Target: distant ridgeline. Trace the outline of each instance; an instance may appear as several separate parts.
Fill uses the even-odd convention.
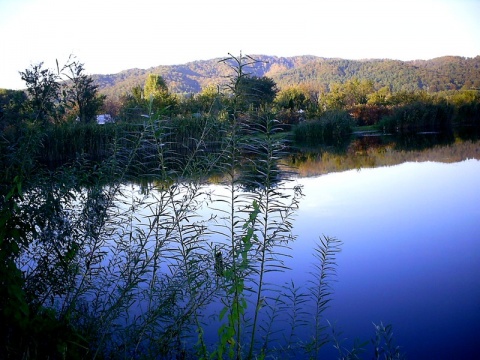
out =
[[[281,57],[261,55],[252,55],[253,59],[260,60],[248,70],[252,75],[260,77],[265,76],[272,78],[280,89],[293,85],[307,84],[323,92],[328,92],[331,84],[336,83],[343,83],[354,78],[371,80],[376,88],[389,87],[391,92],[423,90],[430,92],[465,89],[480,89],[480,56],[469,58],[450,56],[441,57],[429,60],[402,61],[385,59],[353,60],[326,58],[310,56]],[[231,75],[229,66],[217,59],[190,62],[182,65],[160,66],[147,69],[132,69],[109,75],[93,75],[94,79],[98,82],[100,92],[112,97],[119,96],[129,91],[134,87],[143,85],[148,74],[153,73],[161,75],[165,80],[172,93],[198,93],[208,85],[226,83],[226,76]]]

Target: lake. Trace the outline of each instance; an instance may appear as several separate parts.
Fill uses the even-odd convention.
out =
[[[448,358],[475,359],[480,338],[480,189],[480,161],[472,159],[454,163],[422,162],[409,162],[393,166],[346,171],[297,180],[304,186],[305,197],[300,207],[295,225],[299,238],[293,247],[293,260],[292,267],[296,268],[295,277],[301,282],[302,274],[309,271],[306,259],[311,258],[311,248],[317,234],[335,236],[343,241],[342,251],[338,256],[338,282],[334,284],[335,295],[326,317],[336,322],[350,341],[357,337],[368,341],[367,333],[373,332],[372,322],[392,324],[396,341],[409,359]]]
[[[286,184],[285,194],[301,186],[303,195],[292,219],[273,213],[268,234],[280,250],[266,254],[272,263],[280,259],[291,270],[266,272],[263,281],[267,286],[257,307],[262,310],[255,351],[260,352],[262,335],[269,334],[270,354],[284,358],[307,358],[305,350],[312,333],[311,321],[315,312],[314,303],[307,296],[318,259],[313,256],[320,236],[334,237],[341,241],[341,252],[336,255],[336,276],[328,281],[332,292],[328,308],[321,314],[325,334],[330,335],[332,331],[327,322],[334,325],[343,348],[351,349],[356,338],[367,343],[364,358],[372,358],[371,340],[375,335],[374,324],[392,324],[395,343],[409,359],[438,358],[475,359],[480,336],[480,196],[480,143],[450,138],[444,146],[431,145],[429,133],[416,147],[409,140],[400,145],[374,137],[356,138],[344,153],[303,151],[285,158],[281,166],[295,166],[297,174],[277,183],[279,189]],[[189,182],[121,182],[71,189],[48,178],[26,195],[25,212],[53,214],[45,223],[19,261],[28,286],[34,290],[50,289],[57,295],[45,298],[45,306],[54,306],[61,312],[78,306],[79,323],[91,337],[92,347],[110,356],[122,348],[133,358],[146,354],[178,353],[195,348],[199,326],[204,332],[205,346],[211,352],[218,346],[221,309],[232,297],[226,269],[217,268],[217,254],[222,253],[227,264],[232,264],[232,250],[228,243],[229,191],[224,185]],[[245,285],[254,287],[261,242],[255,242],[249,253]],[[62,269],[62,282],[52,281],[43,269],[58,268],[56,252],[66,252],[72,262]],[[244,335],[247,344],[256,294],[245,290],[247,308]],[[252,197],[235,184],[235,199],[243,199],[239,207],[252,206]],[[289,234],[274,231],[291,220],[294,241],[277,243],[278,238],[289,239]],[[330,341],[319,350],[322,358],[338,358]],[[235,235],[236,261],[240,264],[245,237]],[[294,287],[299,295],[297,307],[292,307],[291,298],[281,297]],[[243,233],[242,211],[234,214],[236,232]],[[289,329],[294,309],[299,321],[294,337]],[[289,200],[270,191],[278,207]],[[298,347],[284,350],[285,336]],[[56,196],[58,200],[51,209],[43,203]],[[230,337],[227,344],[236,343]]]
[[[282,273],[268,274],[266,281],[279,284],[294,282],[296,287],[307,291],[316,260],[312,253],[319,237],[324,235],[334,237],[342,241],[342,250],[337,257],[337,277],[332,286],[334,293],[330,306],[323,315],[341,334],[346,349],[351,349],[356,338],[367,343],[374,337],[374,324],[393,325],[394,342],[409,359],[446,358],[477,359],[477,347],[480,342],[480,159],[480,149],[477,143],[469,142],[414,151],[372,151],[358,155],[362,160],[328,154],[298,164],[300,174],[294,178],[295,183],[302,186],[304,196],[295,217],[293,232],[298,238],[291,245],[291,258],[284,263],[293,270]],[[319,352],[323,358],[337,358],[338,354],[330,343]],[[345,162],[348,169],[352,163],[361,164],[352,170],[342,170]],[[274,328],[280,333],[286,331],[281,322]],[[213,193],[222,191],[220,186],[210,186]],[[213,327],[210,340],[215,342],[216,332]],[[306,308],[307,313],[314,312],[314,308]],[[364,358],[371,358],[371,353],[367,352]]]

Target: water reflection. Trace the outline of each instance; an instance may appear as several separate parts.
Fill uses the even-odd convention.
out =
[[[459,137],[449,140],[447,144],[438,141],[445,137],[439,134],[421,134],[414,137],[395,138],[376,136],[365,136],[352,141],[346,151],[337,151],[333,149],[321,149],[301,150],[294,153],[284,159],[284,165],[294,167],[300,177],[306,177],[344,171],[352,169],[370,168],[395,165],[410,161],[432,161],[448,163],[457,162],[467,159],[480,159],[480,147],[478,141],[464,141]]]
[[[393,323],[396,340],[409,359],[426,358],[473,358],[480,331],[480,281],[476,276],[480,271],[480,230],[477,223],[480,218],[480,193],[477,183],[480,173],[480,149],[477,143],[455,139],[445,146],[431,145],[429,137],[437,134],[424,134],[417,150],[405,150],[412,142],[406,139],[403,144],[372,136],[358,139],[351,143],[346,154],[332,152],[304,153],[290,157],[290,165],[297,166],[300,174],[297,179],[305,194],[296,217],[294,232],[299,237],[292,245],[291,259],[286,264],[293,270],[285,273],[269,273],[268,282],[280,285],[293,281],[298,288],[307,289],[314,262],[313,249],[318,238],[323,234],[336,237],[343,241],[343,251],[338,257],[338,282],[334,284],[334,299],[325,317],[337,325],[347,339],[345,346],[349,349],[356,337],[368,342],[374,335],[372,323]],[[205,327],[205,338],[209,344],[214,344],[218,337],[215,320]],[[336,354],[332,346],[328,345],[322,351],[324,358],[335,358]],[[222,307],[214,303],[205,309],[208,314],[218,314]],[[208,191],[218,195],[225,195],[221,186],[211,185]],[[205,218],[212,216],[212,208],[206,208]],[[211,237],[212,241],[219,244],[219,240]],[[279,333],[285,330],[278,324]]]
[[[452,358],[473,359],[480,334],[480,281],[476,275],[480,273],[480,229],[477,224],[480,218],[478,179],[480,175],[480,160],[468,160],[449,164],[434,162],[408,162],[398,166],[346,171],[298,180],[304,187],[305,198],[301,205],[295,228],[300,238],[293,248],[293,259],[301,259],[294,276],[300,281],[307,270],[315,234],[333,235],[344,241],[343,252],[339,257],[338,282],[335,286],[335,298],[327,317],[343,327],[344,335],[352,340],[357,336],[367,341],[373,322],[392,323],[398,341],[410,359],[431,358]],[[457,151],[463,152],[465,143],[450,149],[452,153],[447,159],[453,162]]]
[[[306,293],[315,261],[312,253],[318,238],[323,234],[343,240],[343,251],[338,257],[338,281],[331,307],[325,316],[341,329],[349,342],[357,337],[367,341],[373,336],[372,322],[392,323],[398,342],[410,358],[470,357],[480,333],[480,282],[478,278],[480,259],[478,225],[480,192],[477,185],[480,168],[478,143],[449,138],[447,147],[429,146],[410,151],[385,138],[369,136],[357,139],[350,145],[346,154],[324,151],[319,154],[305,153],[290,156],[290,165],[298,165],[299,173],[289,190],[295,189],[295,181],[304,187],[304,195],[292,229],[298,240],[289,243],[292,258],[283,257],[286,247],[270,258],[278,264],[289,266],[293,271],[267,273],[265,280],[271,289],[292,281]],[[113,333],[107,346],[100,336],[97,345],[113,351],[111,343],[128,346],[132,340],[146,348],[157,343],[161,351],[171,349],[170,330],[179,334],[181,326],[190,331],[189,320],[192,313],[204,324],[206,347],[212,347],[218,340],[218,315],[222,309],[217,293],[219,283],[217,257],[219,251],[227,264],[232,262],[232,254],[222,234],[229,230],[229,219],[242,226],[242,217],[252,204],[253,194],[240,192],[246,189],[264,191],[259,176],[243,180],[236,185],[235,197],[223,186],[181,182],[149,182],[138,186],[130,184],[100,185],[92,191],[81,191],[77,194],[66,194],[59,215],[74,231],[59,239],[70,239],[79,245],[79,261],[69,274],[73,283],[81,277],[78,296],[84,295],[85,305],[98,333],[108,332],[115,326],[126,325],[133,336],[125,341]],[[284,180],[274,167],[270,179],[279,193],[270,193],[278,207],[282,205]],[[236,214],[229,218],[229,200],[243,197]],[[277,325],[279,342],[285,334],[285,320]],[[252,169],[265,173],[264,163],[251,161]],[[258,302],[259,306],[276,305],[270,298]],[[281,225],[291,220],[282,217],[269,220]],[[297,337],[303,340],[310,337],[309,328]],[[33,247],[28,255],[34,258],[39,254]],[[156,339],[161,332],[166,334],[162,343]],[[277,231],[269,239],[276,241],[281,233]],[[249,299],[249,311],[254,308],[252,294]],[[330,343],[324,358],[334,357],[328,351],[332,348]],[[306,308],[309,321],[314,309]],[[196,290],[187,292],[187,285]],[[125,285],[131,278],[133,286]],[[37,196],[34,204],[43,200]]]

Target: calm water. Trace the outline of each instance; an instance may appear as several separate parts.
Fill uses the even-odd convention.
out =
[[[373,337],[373,323],[393,324],[395,339],[410,359],[477,359],[480,339],[480,160],[467,160],[458,163],[408,162],[400,165],[370,169],[353,170],[314,177],[297,179],[304,187],[305,197],[302,201],[295,225],[295,232],[300,236],[293,246],[293,277],[299,285],[311,269],[313,244],[320,234],[336,237],[344,242],[338,258],[338,282],[334,284],[335,296],[326,317],[343,331],[349,345],[357,337],[366,341]]]
[[[480,160],[471,159],[452,163],[425,161],[331,173],[319,176],[297,178],[296,182],[303,186],[304,195],[295,219],[293,232],[299,237],[291,246],[291,259],[286,263],[292,268],[292,272],[268,274],[267,282],[285,283],[292,279],[297,287],[308,289],[314,262],[313,249],[320,235],[335,237],[343,242],[342,251],[338,256],[337,281],[333,283],[333,299],[324,317],[341,330],[345,348],[350,349],[355,339],[370,341],[374,336],[374,323],[392,324],[396,343],[408,359],[478,359],[478,346],[480,339]],[[320,352],[324,359],[337,358],[337,352],[330,343]],[[364,359],[372,357],[370,346]],[[279,324],[278,329],[281,333],[283,324]],[[216,339],[216,331],[210,340]]]
[[[291,271],[266,273],[265,282],[281,285],[292,281],[307,294],[315,260],[313,252],[319,237],[323,235],[337,238],[343,242],[342,251],[337,257],[337,281],[333,283],[333,299],[323,316],[341,330],[345,348],[350,349],[354,340],[368,341],[374,337],[373,323],[392,324],[396,342],[409,359],[476,359],[480,340],[480,149],[479,143],[457,141],[449,146],[415,150],[395,149],[391,144],[373,143],[369,140],[368,145],[357,140],[346,155],[328,154],[302,156],[302,160],[295,160],[299,175],[291,185],[302,185],[304,194],[294,220],[293,233],[298,237],[291,245],[291,258],[286,259]],[[104,276],[115,278],[118,269],[117,258],[122,258],[122,251],[139,248],[148,257],[150,240],[167,239],[163,225],[171,224],[172,204],[178,200],[177,210],[185,194],[180,190],[171,198],[160,192],[152,185],[150,192],[144,192],[141,186],[130,184],[123,186],[112,212],[111,225],[119,226],[113,237],[107,232],[105,247],[112,246],[112,264]],[[218,314],[223,307],[220,303],[211,303],[206,310],[205,340],[213,348],[218,341]],[[209,227],[213,209],[200,200],[199,218],[185,219]],[[145,230],[146,248],[130,241],[130,229]],[[213,235],[205,238],[204,250],[213,253],[214,246],[226,240]],[[126,321],[146,309],[140,295],[136,314],[133,305],[122,319]],[[336,359],[337,354],[330,343],[321,350],[322,359]],[[226,189],[217,185],[209,185],[204,188],[213,191],[212,198],[225,193]],[[169,260],[162,252],[160,270],[169,273]],[[164,246],[166,255],[178,245],[174,240]],[[275,325],[280,339],[286,323],[281,321]],[[90,194],[93,204],[103,204],[104,198]],[[303,327],[302,340],[308,340],[312,329]],[[312,320],[313,309],[306,307],[308,320]],[[363,358],[372,358],[371,345]],[[154,218],[163,224],[157,230]],[[155,207],[161,203],[166,208],[161,211]],[[149,227],[160,232],[148,233]],[[83,199],[87,205],[88,197],[85,193]],[[120,247],[112,240],[116,236]],[[79,213],[84,210],[79,202]],[[223,206],[221,201],[213,207]]]

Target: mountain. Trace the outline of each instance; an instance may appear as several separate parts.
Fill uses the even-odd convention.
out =
[[[245,71],[257,77],[266,76],[272,78],[279,88],[301,84],[307,84],[321,90],[327,91],[332,83],[341,83],[354,78],[372,80],[376,88],[387,86],[393,91],[404,91],[425,90],[433,92],[448,90],[471,89],[480,89],[480,56],[469,58],[454,56],[448,56],[427,60],[402,61],[396,60],[382,59],[351,60],[308,56],[281,57],[264,55],[250,55],[255,59],[259,61]],[[112,97],[116,97],[128,92],[135,86],[143,86],[148,73],[160,74],[165,80],[171,92],[178,93],[197,93],[210,84],[215,85],[225,83],[232,72],[231,68],[219,58],[209,60],[195,61],[180,65],[160,66],[144,69],[134,69],[126,70],[116,74],[93,76],[99,85],[100,92]]]

